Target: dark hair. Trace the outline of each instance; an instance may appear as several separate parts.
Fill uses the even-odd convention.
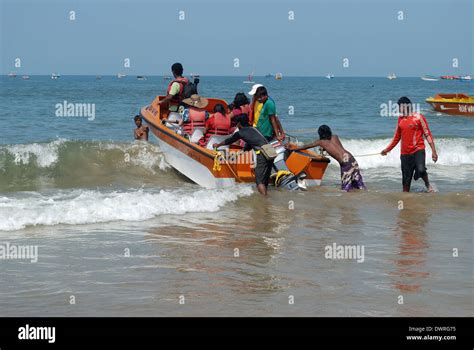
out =
[[[219,103],[217,104],[216,104],[213,111],[215,112],[213,113],[218,113],[225,114],[226,112],[226,110],[223,104]]]
[[[318,134],[319,134],[321,140],[330,140],[332,135],[332,132],[329,126],[325,125],[321,125],[318,130]]]
[[[234,118],[234,122],[235,120],[236,124],[240,124],[239,123],[244,127],[248,127],[249,125],[249,119],[247,114],[240,114]]]
[[[240,92],[236,94],[233,103],[232,101],[233,108],[239,108],[244,105],[249,104],[249,100],[245,94],[246,93]]]
[[[181,63],[174,63],[171,67],[172,72],[177,75],[180,76],[182,76],[183,72],[183,67]]]
[[[407,106],[407,110],[406,111],[407,113],[411,113],[412,109],[412,103],[410,99],[408,97],[404,96],[400,98],[397,103],[399,107],[399,110],[401,110],[401,106],[403,105]]]
[[[268,96],[268,94],[267,89],[263,86],[262,86],[258,88],[257,89],[255,94],[257,98],[261,97],[262,96]]]
[[[134,118],[134,122],[135,121],[139,120],[142,121],[142,117],[140,115],[136,115]]]

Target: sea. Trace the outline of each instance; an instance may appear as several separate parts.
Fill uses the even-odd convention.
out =
[[[32,76],[28,79],[0,77],[0,316],[420,316],[473,316],[474,118],[446,115],[433,111],[424,99],[439,93],[474,93],[474,82],[428,81],[414,78],[291,77],[275,78],[253,77],[256,83],[264,84],[275,101],[278,115],[286,132],[304,143],[316,139],[319,125],[328,124],[358,161],[368,191],[341,193],[339,165],[332,159],[320,187],[294,192],[270,188],[268,197],[261,197],[251,183],[214,191],[202,188],[171,168],[153,137],[149,142],[133,141],[133,117],[157,95],[165,93],[168,81],[157,75],[146,79],[65,75],[53,81],[49,76]],[[402,193],[399,146],[386,157],[375,155],[389,144],[398,120],[390,111],[400,96],[408,96],[428,120],[440,159],[434,164],[428,144],[426,149],[429,179],[439,192],[427,194],[421,180],[412,183],[412,193]],[[222,98],[230,102],[236,93],[251,90],[244,77],[202,77],[198,89],[202,96]],[[89,115],[68,116],[60,107],[69,104],[87,104]]]

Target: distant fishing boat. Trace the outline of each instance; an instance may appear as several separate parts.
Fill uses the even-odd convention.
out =
[[[269,78],[273,77],[273,74],[269,74],[271,73],[267,74],[266,73],[265,78]]]
[[[56,80],[60,78],[60,74],[56,73],[52,73],[51,75],[51,79]]]
[[[469,81],[473,80],[472,76],[468,75],[464,75],[466,76],[462,76],[458,78],[462,81]]]
[[[249,74],[246,81],[243,81],[243,83],[250,84],[256,83],[253,80],[253,76],[254,72],[250,73],[252,74]]]
[[[327,78],[325,79],[333,79],[334,77],[335,76],[331,74],[327,74],[325,77]]]
[[[447,75],[439,77],[444,80],[458,80],[459,78],[459,76]]]
[[[30,78],[30,76],[28,75],[23,75],[22,78],[24,80],[29,80]]]
[[[390,73],[387,77],[389,80],[393,80],[397,78],[397,77],[394,73]]]
[[[459,93],[453,94],[443,94],[441,93],[429,98],[425,101],[433,107],[433,109],[439,112],[452,115],[457,115],[474,117],[474,98],[466,94]]]
[[[139,75],[135,78],[138,80],[146,80],[146,77],[141,75]]]
[[[421,77],[422,80],[427,81],[438,81],[439,79],[439,78],[432,76],[427,76],[429,75]]]
[[[126,74],[120,73],[117,74],[117,78],[120,78],[118,79],[126,77]]]
[[[275,76],[276,81],[277,80],[281,80],[283,77],[282,73],[276,73]]]
[[[16,72],[11,72],[7,75],[9,76],[7,77],[14,78],[17,76]]]
[[[164,75],[163,78],[163,80],[170,80],[173,78],[169,75]]]

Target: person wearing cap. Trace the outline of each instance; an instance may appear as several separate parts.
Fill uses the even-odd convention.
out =
[[[261,84],[254,84],[251,89],[248,93],[251,97],[252,95],[251,110],[251,115],[249,115],[249,120],[250,124],[254,127],[256,127],[260,114],[261,110],[263,106],[263,103],[259,102],[257,98],[256,93],[257,89],[264,86]]]
[[[285,136],[281,127],[276,117],[276,106],[274,100],[270,97],[268,95],[267,89],[263,86],[258,87],[255,94],[258,101],[263,104],[258,120],[255,127],[263,134],[268,141],[270,141],[275,137],[281,142]]]
[[[192,135],[195,128],[204,128],[206,120],[208,117],[208,113],[205,108],[206,108],[208,104],[208,100],[196,94],[194,94],[189,98],[182,100],[182,103],[186,105],[182,113],[182,117],[180,121],[179,120],[179,125],[183,127],[183,131],[188,135]]]
[[[255,150],[256,156],[256,164],[254,169],[257,189],[262,195],[267,195],[267,190],[273,165],[273,160],[267,160],[260,150],[263,145],[268,144],[268,142],[264,136],[256,129],[250,126],[248,117],[246,114],[242,114],[235,117],[239,130],[233,134],[233,135],[221,142],[213,144],[214,149],[224,145],[229,145],[240,140],[244,140],[246,144],[243,151]]]

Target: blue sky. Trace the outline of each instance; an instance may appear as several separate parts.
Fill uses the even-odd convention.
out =
[[[393,71],[399,76],[419,76],[425,74],[473,74],[473,0],[352,1],[346,0],[303,1],[237,0],[150,1],[70,0],[43,1],[39,0],[1,0],[1,74],[15,71],[19,74],[49,74],[54,71],[63,74],[115,74],[122,72],[129,74],[161,75],[169,72],[170,65],[176,61],[183,62],[186,73],[197,72],[206,75],[246,75],[253,71],[258,75],[279,72],[291,76],[317,76],[331,73],[340,76],[384,76]],[[14,66],[15,58],[21,58],[21,69]],[[75,21],[68,20],[71,9],[76,13]],[[179,11],[185,11],[185,21],[179,21]],[[130,58],[130,69],[123,66],[125,58]],[[349,58],[349,67],[343,68],[343,58]],[[240,67],[234,68],[234,58],[239,58]],[[458,61],[458,68],[451,66],[455,57]],[[294,11],[294,20],[289,20],[289,11]],[[399,11],[403,11],[404,20],[398,20]]]

